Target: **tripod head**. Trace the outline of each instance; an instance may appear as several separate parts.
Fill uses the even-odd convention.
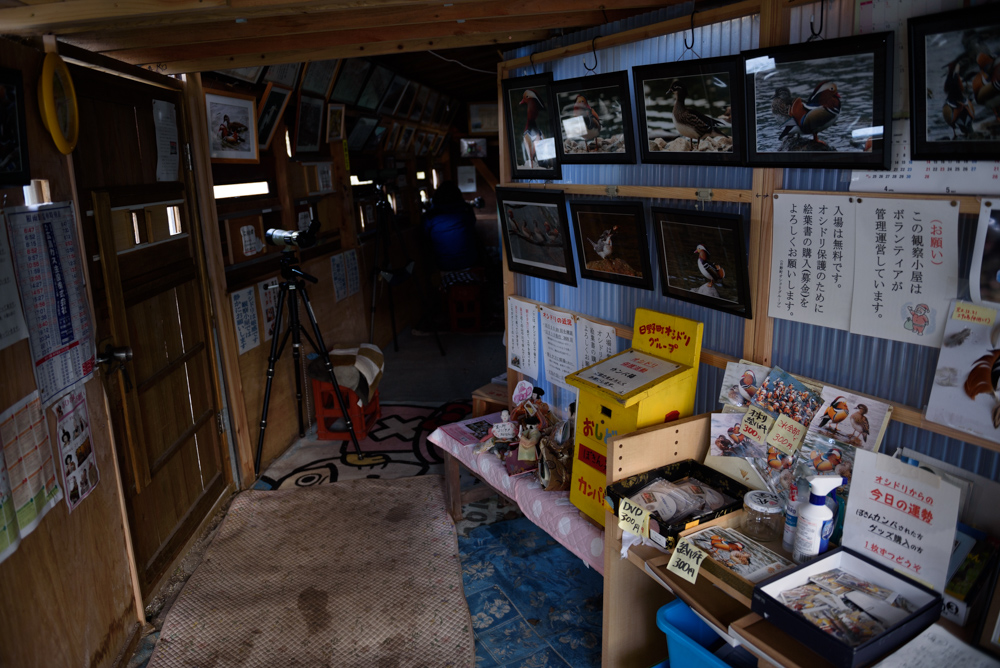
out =
[[[318,282],[317,278],[303,271],[299,266],[299,259],[296,253],[296,247],[288,246],[283,249],[280,260],[280,272],[283,280],[291,282],[302,280],[306,280],[314,284]]]

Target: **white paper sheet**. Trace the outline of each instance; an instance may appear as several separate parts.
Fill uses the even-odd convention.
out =
[[[0,229],[0,350],[28,337],[28,333],[18,295],[12,260],[5,230]]]
[[[360,291],[361,287],[359,263],[356,249],[347,250],[343,255],[345,264],[347,288],[347,293],[350,297]]]
[[[156,149],[157,153],[156,176],[156,181],[177,181],[179,177],[179,147],[175,105],[169,102],[158,100],[152,101]]]
[[[72,202],[5,209],[18,285],[28,331],[35,376],[43,407],[48,407],[72,387],[92,375],[95,361],[94,335],[76,229]]]
[[[507,366],[533,379],[538,377],[538,308],[533,304],[510,297],[508,301],[507,346]]]
[[[469,193],[473,193],[477,191],[476,174],[476,168],[473,166],[462,165],[457,168],[458,185],[461,192]]]
[[[543,355],[545,362],[546,378],[549,382],[567,389],[572,389],[565,381],[566,376],[578,370],[576,332],[573,314],[544,307],[541,312]]]
[[[233,291],[231,295],[235,329],[240,355],[257,347],[260,343],[260,336],[255,295],[253,285],[241,290]]]
[[[854,282],[855,206],[851,197],[838,195],[804,195],[781,192],[774,201],[771,279],[768,302],[768,316],[845,330],[849,330]]]
[[[331,256],[331,270],[335,300],[337,303],[348,296],[348,290],[346,272],[343,253]]]
[[[1000,668],[1000,661],[972,647],[958,639],[937,623],[926,629],[915,638],[877,664],[872,668],[940,668],[946,666],[960,666],[964,668]]]
[[[275,277],[258,283],[257,285],[260,298],[261,310],[263,317],[263,321],[264,341],[270,341],[273,336],[276,319],[276,310],[279,291],[277,288],[279,280]]]
[[[300,232],[305,232],[309,227],[312,221],[311,212],[307,210],[306,211],[302,211],[297,214],[297,227]]]
[[[87,407],[86,394],[83,384],[66,395],[54,406],[56,417],[56,438],[58,439],[63,486],[66,491],[66,500],[70,513],[96,488],[99,477],[89,426],[90,419]]]
[[[995,307],[1000,307],[1000,202],[982,200],[969,277],[970,295],[973,302],[980,303],[987,303]]]
[[[864,196],[857,205],[857,229],[854,295],[852,306],[850,332],[933,347],[941,346],[950,301],[956,297],[959,271],[958,226],[958,207],[946,201],[885,199]]]
[[[617,333],[614,327],[606,325],[599,324],[582,317],[577,317],[577,351],[579,368],[584,368],[618,353]]]

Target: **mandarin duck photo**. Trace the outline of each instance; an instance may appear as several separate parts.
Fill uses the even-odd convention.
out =
[[[583,125],[582,131],[578,134],[584,141],[586,149],[589,153],[590,149],[589,140],[593,139],[599,136],[601,129],[601,122],[597,112],[593,109],[585,96],[581,94],[576,97],[575,103],[573,109],[573,117],[582,119]]]
[[[952,139],[957,139],[959,130],[965,137],[973,131],[973,122],[975,115],[974,107],[966,95],[965,85],[960,73],[961,67],[959,61],[954,61],[948,65],[948,72],[945,78],[944,87],[946,99],[942,109],[942,117],[954,133]]]
[[[537,123],[539,110],[545,110],[544,104],[533,90],[529,89],[524,92],[519,105],[526,105],[526,121],[522,136],[522,142],[525,149],[526,167],[539,167],[534,144],[546,138]]]
[[[818,426],[821,428],[825,428],[832,432],[838,432],[838,424],[848,417],[848,405],[844,397],[838,395],[826,410]]]
[[[793,101],[790,90],[786,87],[780,87],[775,90],[774,95],[771,100],[771,109],[772,113],[777,120],[783,124],[789,120],[790,116],[790,112]]]
[[[851,426],[853,430],[852,437],[856,438],[860,436],[861,440],[866,443],[870,432],[870,426],[869,421],[866,415],[868,411],[868,407],[864,404],[857,404],[855,412],[850,415]]]
[[[811,456],[812,462],[817,472],[822,473],[832,471],[840,464],[843,457],[842,452],[837,448],[833,448],[824,454],[816,450],[812,451]]]
[[[718,264],[709,261],[710,253],[704,245],[698,244],[694,252],[698,256],[697,261],[698,270],[708,281],[708,287],[713,287],[717,284],[722,287],[725,274],[724,269]]]
[[[818,143],[825,143],[818,138],[818,134],[832,126],[838,119],[841,109],[842,99],[834,82],[828,81],[823,81],[815,87],[808,100],[803,101],[801,97],[794,99],[789,109],[789,119],[779,138],[783,138],[791,132],[797,132],[802,135],[812,135],[814,140]]]
[[[972,86],[976,102],[990,109],[994,114],[997,120],[1000,120],[1000,63],[996,57],[987,53],[979,53],[976,60],[981,71],[974,77]]]
[[[1000,347],[997,342],[1000,337],[1000,327],[994,326],[990,336],[993,349],[976,360],[965,381],[963,388],[967,396],[973,401],[981,394],[987,394],[993,397],[994,405],[991,412],[992,424],[995,429],[1000,428],[1000,396],[998,392],[1000,381]]]
[[[690,140],[693,149],[704,137],[720,136],[719,128],[726,127],[724,123],[718,119],[712,118],[686,106],[685,102],[687,91],[684,85],[676,81],[669,90],[676,95],[672,113],[675,127],[680,134]]]
[[[755,372],[751,369],[747,369],[742,374],[738,384],[738,391],[741,397],[748,403],[752,400],[757,390],[757,380]]]

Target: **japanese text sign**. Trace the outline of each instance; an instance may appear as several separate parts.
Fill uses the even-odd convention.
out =
[[[797,422],[784,414],[779,415],[767,436],[765,444],[770,445],[789,455],[793,455],[800,446],[804,438],[807,427]]]
[[[666,569],[692,584],[696,583],[701,564],[708,554],[690,543],[685,537],[679,540]]]
[[[775,420],[758,406],[752,405],[744,416],[740,426],[740,431],[742,435],[758,443],[764,444],[768,434]]]
[[[619,528],[639,536],[645,537],[649,538],[649,513],[643,508],[637,504],[633,503],[628,498],[623,498],[620,503],[619,514]]]

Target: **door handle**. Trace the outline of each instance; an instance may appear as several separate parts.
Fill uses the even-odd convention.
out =
[[[122,374],[125,392],[130,392],[132,388],[132,383],[128,374],[125,364],[133,359],[133,354],[131,348],[127,346],[116,347],[109,343],[105,347],[104,351],[96,356],[97,363],[107,365],[107,375],[110,376],[120,370]]]

